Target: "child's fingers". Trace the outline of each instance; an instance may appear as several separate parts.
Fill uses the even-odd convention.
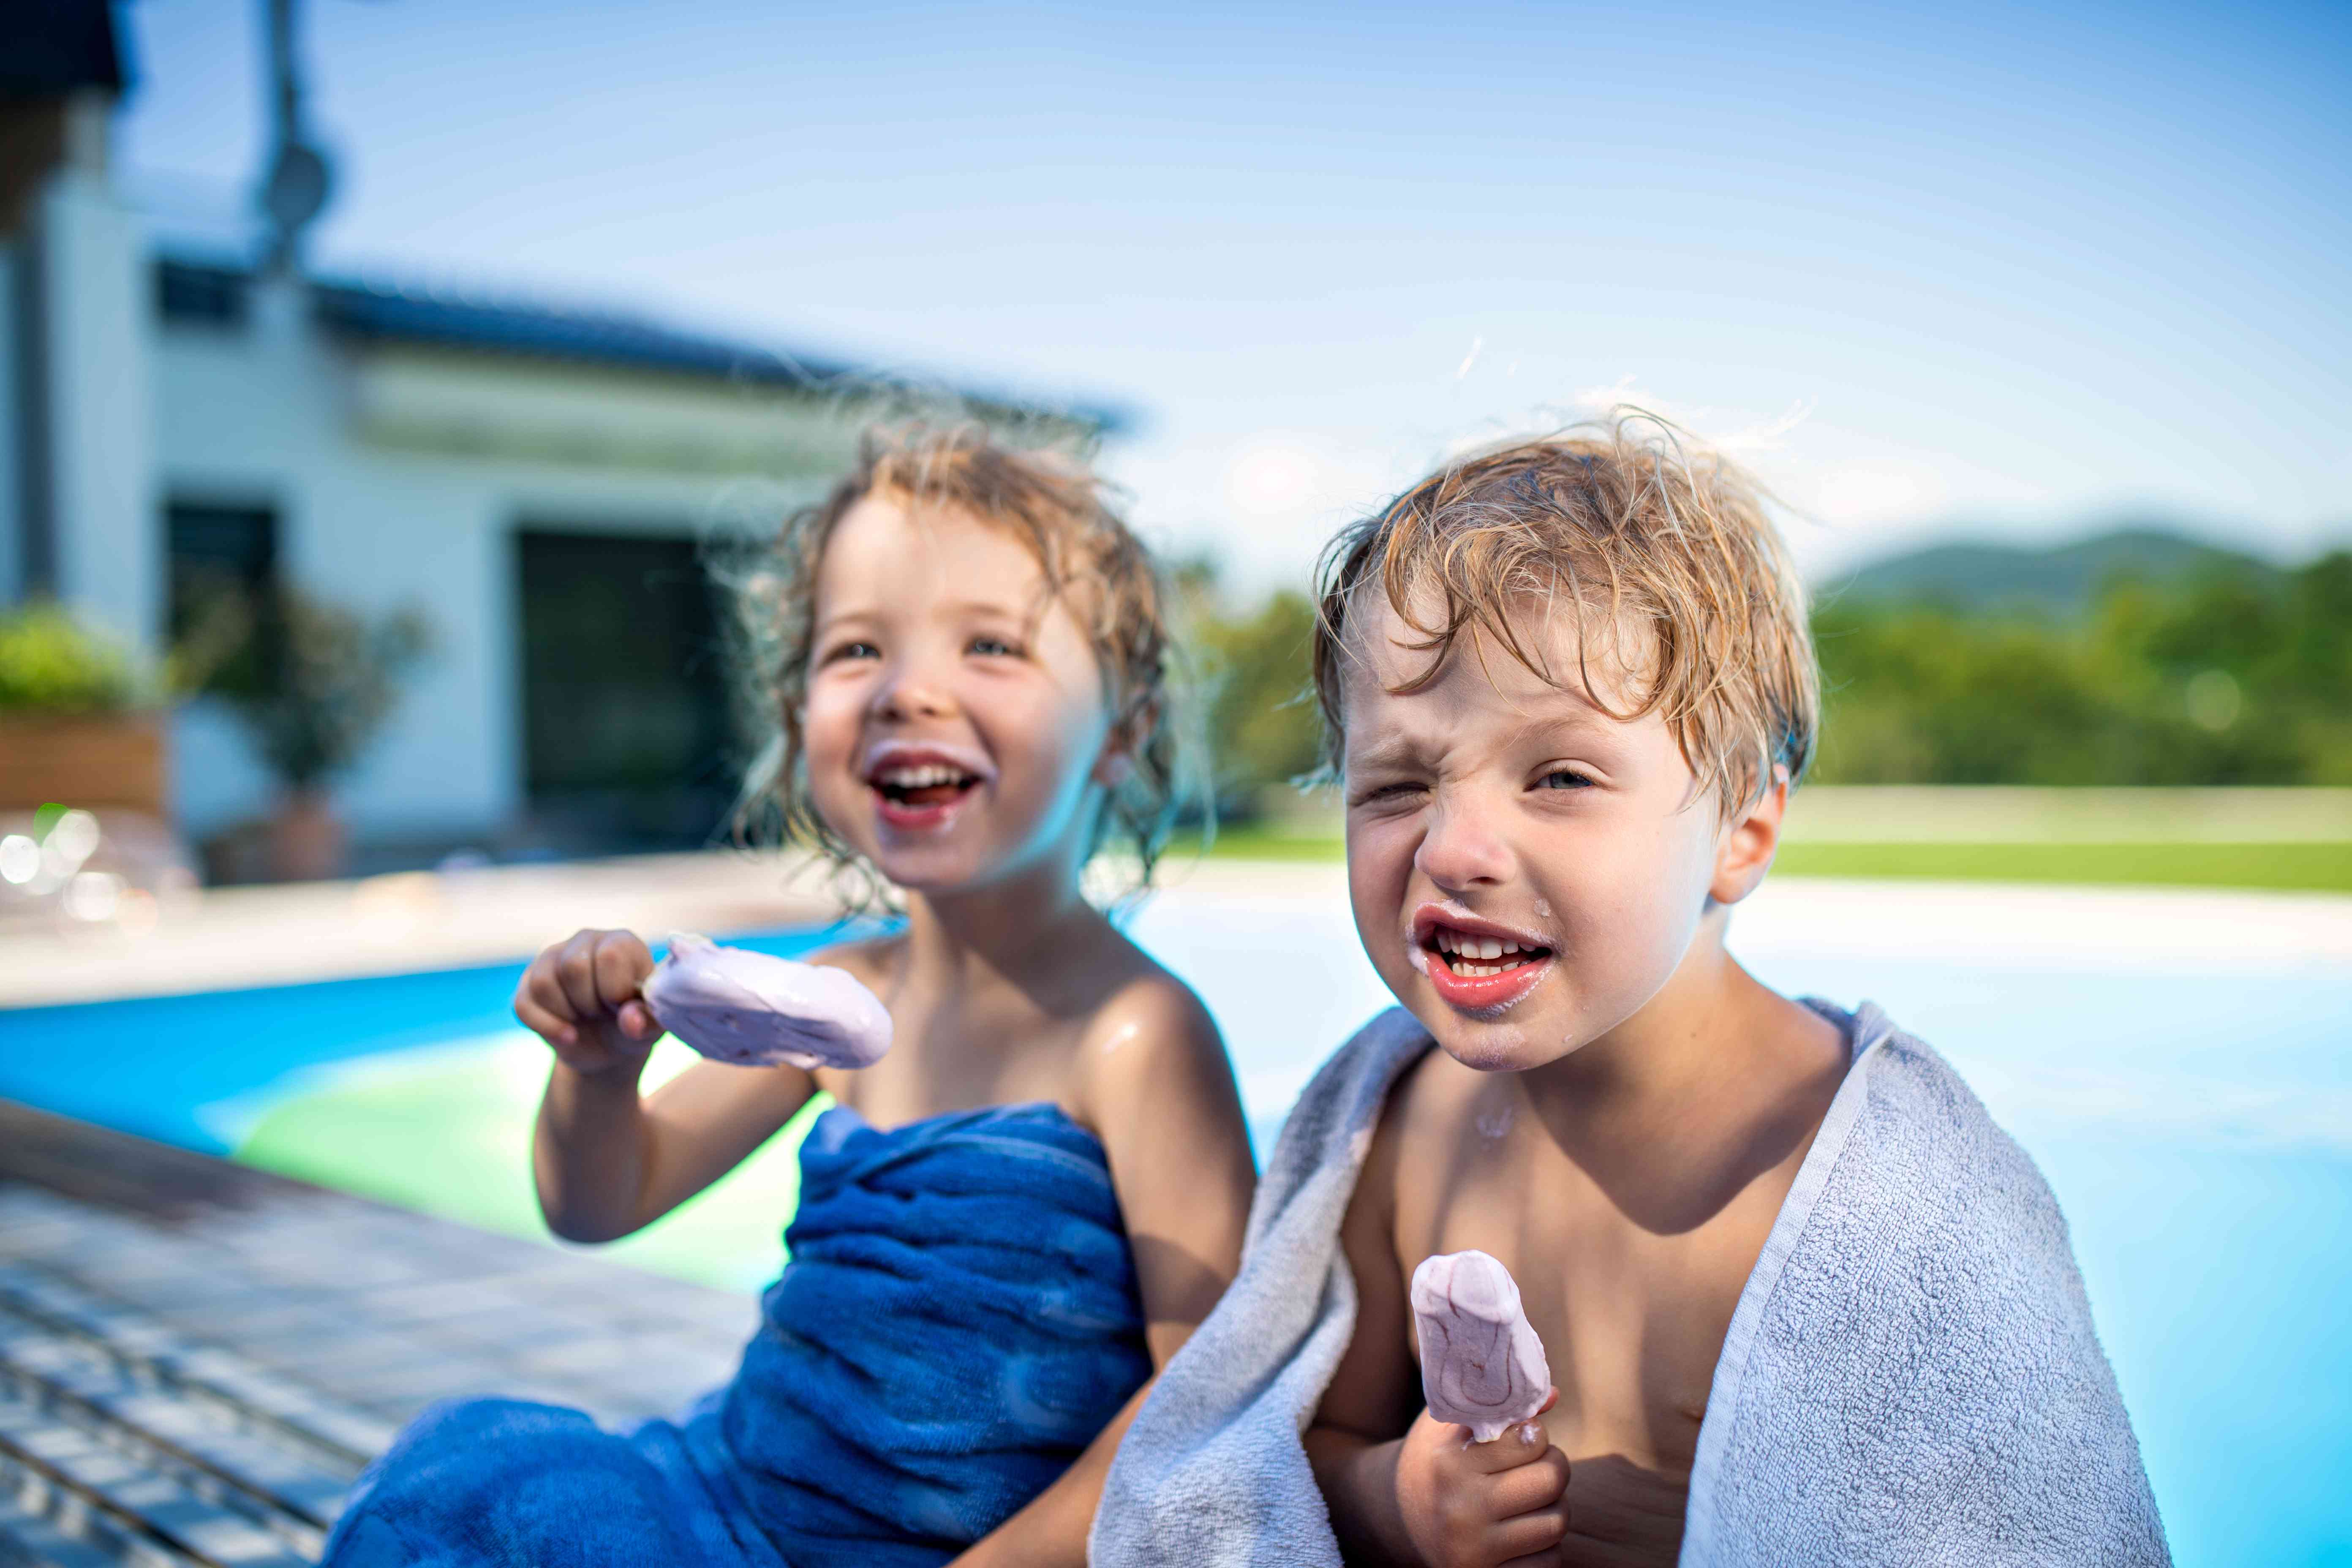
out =
[[[642,1001],[633,1000],[624,1004],[617,1016],[619,1025],[624,1034],[634,1041],[644,1043],[656,1038],[662,1032],[662,1026]]]
[[[1494,1475],[1526,1466],[1540,1458],[1549,1447],[1548,1437],[1540,1423],[1531,1420],[1507,1429],[1491,1441],[1481,1443],[1471,1441],[1467,1427],[1456,1426],[1452,1429],[1460,1435],[1464,1464],[1471,1474]]]
[[[1543,1510],[1509,1519],[1493,1527],[1487,1536],[1485,1560],[1501,1562],[1507,1566],[1515,1563],[1541,1563],[1550,1568],[1559,1561],[1551,1552],[1566,1537],[1568,1527],[1567,1510],[1563,1505],[1555,1505]]]
[[[575,1025],[578,1020],[555,973],[553,949],[541,955],[526,971],[518,987],[515,1004],[519,1015],[526,1001],[562,1025]]]
[[[1571,1468],[1565,1454],[1548,1445],[1536,1461],[1501,1473],[1491,1479],[1489,1497],[1492,1517],[1504,1520],[1531,1514],[1556,1505],[1566,1492]]]
[[[575,1026],[532,997],[527,990],[518,992],[513,1009],[520,1022],[549,1043],[569,1047],[578,1044],[578,1032]]]
[[[599,996],[595,973],[595,942],[599,932],[583,931],[565,942],[560,949],[552,970],[573,1017],[583,1021],[594,1019],[608,1012]]]
[[[593,963],[597,995],[605,1010],[617,1012],[623,1005],[637,997],[642,984],[654,967],[649,950],[640,939],[628,931],[615,931],[604,934],[593,947]]]

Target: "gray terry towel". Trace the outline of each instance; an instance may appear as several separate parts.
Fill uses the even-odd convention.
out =
[[[2164,1564],[2169,1560],[2134,1436],[2095,1331],[2062,1215],[2040,1173],[1942,1059],[1866,1004],[1854,1014],[1819,1008],[1848,1031],[1853,1059],[1742,1293],[1716,1373],[1690,1480],[1683,1568],[1775,1564]],[[1337,1235],[1389,1088],[1432,1044],[1411,1015],[1394,1008],[1374,1018],[1317,1073],[1286,1125],[1255,1202],[1237,1281],[1163,1374],[1114,1458],[1089,1545],[1095,1568],[1339,1568],[1341,1559],[1300,1440],[1352,1332],[1357,1296]]]

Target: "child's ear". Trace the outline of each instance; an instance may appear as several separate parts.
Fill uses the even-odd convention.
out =
[[[1134,752],[1157,723],[1159,712],[1157,700],[1147,699],[1130,704],[1113,728],[1091,773],[1095,782],[1114,791],[1132,778],[1135,767]]]
[[[1775,764],[1769,787],[1729,823],[1719,847],[1709,896],[1716,903],[1728,905],[1743,900],[1760,884],[1775,856],[1790,789],[1788,767]]]

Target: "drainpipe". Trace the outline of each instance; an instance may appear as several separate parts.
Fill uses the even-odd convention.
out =
[[[268,111],[273,138],[271,165],[259,198],[269,233],[263,271],[273,279],[294,279],[300,272],[300,248],[304,231],[324,208],[331,194],[331,177],[327,159],[308,134],[299,61],[295,0],[267,0],[267,44],[269,76]]]

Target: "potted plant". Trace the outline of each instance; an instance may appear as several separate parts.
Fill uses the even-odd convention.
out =
[[[316,879],[338,874],[347,840],[326,790],[327,784],[358,759],[377,735],[397,702],[401,679],[430,645],[429,625],[420,613],[407,609],[375,617],[319,600],[281,579],[245,597],[246,630],[239,646],[206,679],[204,689],[226,699],[281,786],[280,799],[264,832],[267,869],[278,880]]]
[[[163,821],[168,815],[164,735],[159,716],[163,684],[126,649],[92,631],[56,604],[38,603],[0,613],[0,810],[33,811],[54,802],[73,808],[127,808]]]

